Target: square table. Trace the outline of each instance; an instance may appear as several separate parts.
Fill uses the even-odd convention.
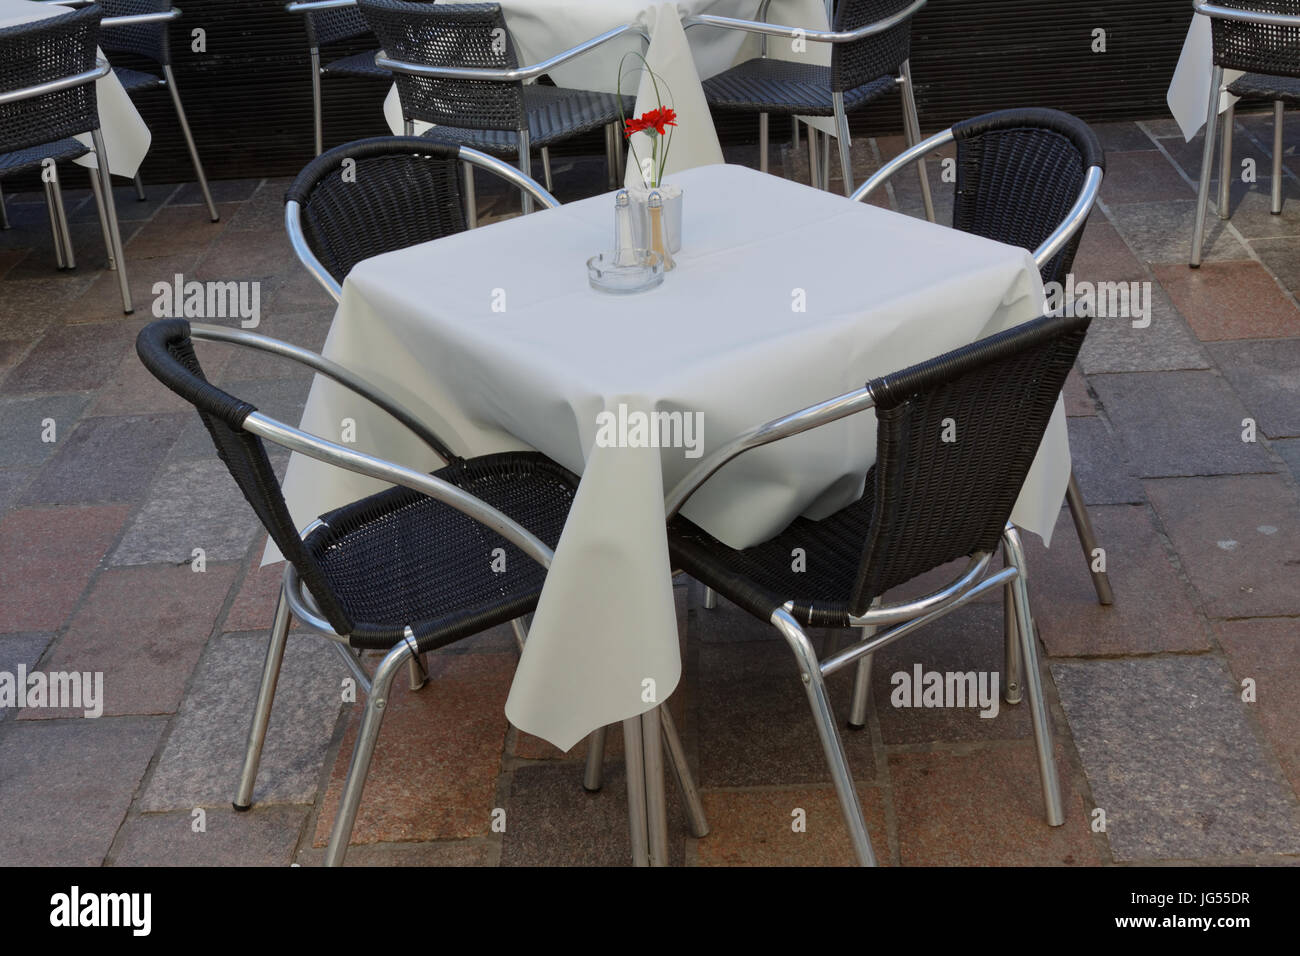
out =
[[[632,296],[609,296],[589,288],[584,260],[613,245],[612,193],[360,261],[348,276],[323,353],[382,387],[466,456],[532,447],[582,475],[505,708],[512,723],[567,750],[594,729],[651,712],[679,683],[680,659],[665,528],[664,495],[698,460],[751,426],[861,386],[866,381],[1038,316],[1045,306],[1041,279],[1029,252],[740,167],[718,165],[689,170],[674,178],[685,192],[683,246],[675,268],[655,290]],[[683,514],[734,548],[758,544],[799,516],[823,517],[859,498],[875,455],[873,415],[868,412],[747,453],[724,467],[688,502]],[[418,440],[351,393],[317,377],[301,425],[332,440],[350,428],[356,449],[429,471],[440,464]],[[1014,522],[1048,540],[1062,503],[1071,464],[1060,400],[1013,514]],[[283,486],[294,520],[302,527],[324,511],[380,489],[382,484],[294,455]],[[680,412],[696,428],[675,447],[620,447],[600,426],[641,412]]]

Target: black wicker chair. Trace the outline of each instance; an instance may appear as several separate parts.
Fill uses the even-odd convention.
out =
[[[56,171],[58,161],[77,159],[93,151],[97,168],[88,170],[99,212],[110,268],[116,268],[124,312],[133,312],[108,166],[109,162],[101,132],[95,82],[110,72],[107,62],[98,58],[96,48],[103,11],[94,6],[0,29],[0,179],[45,165],[48,160]],[[75,268],[75,258],[57,177],[45,183],[57,263],[60,268]],[[88,133],[91,137],[91,148],[74,137]]]
[[[1008,681],[1023,678],[1028,689],[1048,823],[1056,827],[1064,819],[1054,758],[1050,722],[1043,696],[1020,539],[1008,520],[1090,319],[1046,316],[872,382],[862,388],[750,430],[701,462],[669,494],[667,507],[672,564],[776,628],[793,649],[859,863],[873,865],[874,857],[823,678],[858,661],[854,709],[865,710],[871,653],[990,589],[1007,586],[1013,591],[1018,653],[1007,651]],[[877,457],[861,500],[820,522],[799,518],[774,539],[739,552],[728,547],[677,513],[697,488],[728,461],[747,450],[854,414],[874,407],[877,421]],[[887,591],[963,556],[971,561],[952,584],[923,598],[899,603],[881,603]],[[864,628],[863,638],[819,661],[803,627]],[[990,560],[1000,542],[1007,567],[986,576]],[[807,571],[792,570],[791,553],[803,548]],[[955,421],[957,441],[943,441],[947,420]]]
[[[471,149],[435,142],[425,137],[382,137],[343,144],[316,158],[301,172],[286,192],[286,224],[293,247],[305,266],[337,301],[344,278],[358,260],[450,235],[466,229],[468,196],[462,196],[460,166],[483,168],[525,190],[547,209],[559,203],[537,183],[501,161]]]
[[[995,112],[963,121],[911,148],[884,166],[854,193],[853,199],[864,200],[909,162],[951,142],[956,142],[957,156],[953,227],[1033,251],[1044,283],[1063,283],[1069,272],[1089,214],[1096,200],[1104,172],[1104,151],[1089,125],[1067,113],[1045,109],[1021,109]],[[1079,485],[1072,473],[1066,496],[1100,604],[1113,604],[1113,594],[1107,573],[1096,569],[1095,557],[1098,546]]]
[[[845,196],[854,191],[847,114],[898,88],[902,95],[905,137],[910,146],[921,138],[909,61],[912,18],[927,0],[839,0],[833,31],[818,31],[763,23],[770,0],[763,0],[756,22],[701,14],[682,21],[689,27],[702,25],[763,34],[763,54],[703,81],[707,103],[716,111],[759,112],[760,170],[768,170],[768,115],[835,117]],[[832,44],[831,64],[828,68],[766,57],[768,36]],[[924,162],[919,167],[921,189],[927,216],[933,222],[934,210]],[[811,127],[808,136],[813,184],[818,185],[817,137]],[[829,189],[829,176],[819,185]]]
[[[419,661],[420,655],[533,611],[553,552],[566,518],[578,479],[560,466],[535,453],[509,453],[462,459],[397,403],[342,368],[311,352],[248,332],[173,319],[153,322],[140,332],[136,346],[141,361],[165,386],[195,405],[224,463],[288,562],[274,621],[235,808],[246,811],[250,805],[291,615],[334,642],[346,666],[369,697],[325,861],[332,866],[343,862],[392,680],[402,667]],[[392,414],[448,464],[430,476],[365,455],[277,422],[207,381],[193,349],[192,338],[249,346],[303,362]],[[263,440],[398,486],[331,511],[299,534],[293,524]],[[357,658],[364,648],[388,651],[371,678]],[[505,572],[492,560],[497,547],[506,550]]]
[[[1220,98],[1223,91],[1245,98],[1265,98],[1273,102],[1274,118],[1271,212],[1276,215],[1282,212],[1283,106],[1300,104],[1300,0],[1192,0],[1195,11],[1211,18],[1214,64],[1206,122],[1190,266],[1198,269],[1201,259]],[[1224,115],[1217,213],[1225,221],[1230,215],[1230,186],[1232,178],[1232,138],[1235,110],[1230,104]],[[1225,86],[1224,70],[1245,71],[1243,76]]]
[[[128,93],[163,88],[168,89],[212,222],[218,221],[219,216],[211,196],[206,177],[179,94],[171,64],[169,23],[181,16],[181,10],[172,6],[171,0],[93,0],[104,12],[99,48],[116,60],[112,70]],[[137,194],[141,202],[146,198],[142,178],[138,173],[134,179]],[[69,5],[81,5],[92,0],[73,0]],[[120,65],[123,58],[130,58],[131,66]]]
[[[564,62],[632,31],[633,26],[618,27],[535,65],[520,66],[500,6],[494,3],[423,3],[404,0],[359,0],[358,5],[384,48],[376,62],[394,72],[408,134],[415,132],[415,121],[436,124],[423,135],[435,141],[474,148],[491,155],[516,158],[519,169],[531,175],[531,149],[541,147],[545,184],[551,189],[548,145],[597,129],[606,129],[607,158],[612,170],[621,151],[611,150],[611,133],[619,121],[635,109],[634,97],[529,83]],[[523,194],[524,213],[532,210],[531,196]]]
[[[350,76],[392,81],[392,74],[386,69],[375,64],[375,56],[379,51],[377,47],[330,60],[322,65],[321,51],[324,47],[372,37],[371,29],[354,2],[341,4],[331,0],[319,2],[298,2],[287,4],[287,11],[305,14],[311,62],[314,141],[315,154],[323,153],[323,134],[321,80],[322,76]]]

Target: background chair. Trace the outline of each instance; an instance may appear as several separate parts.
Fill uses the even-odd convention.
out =
[[[758,22],[702,14],[683,20],[689,26],[705,25],[764,35],[763,54],[710,78],[703,83],[706,99],[713,110],[759,112],[760,170],[767,171],[769,114],[835,117],[845,196],[854,190],[847,114],[896,89],[902,93],[905,142],[911,146],[921,138],[909,62],[912,17],[925,5],[926,0],[839,0],[832,32],[761,23],[770,0],[766,0],[760,7]],[[833,44],[830,68],[766,57],[767,36]],[[934,222],[934,209],[924,162],[917,166],[927,218]],[[808,136],[813,184],[818,185],[817,139],[811,128]],[[829,189],[829,176],[820,186]]]
[[[950,142],[957,143],[957,164],[952,227],[1033,251],[1044,283],[1063,283],[1070,269],[1088,217],[1098,195],[1104,171],[1104,151],[1088,124],[1064,112],[1044,109],[1021,109],[995,112],[967,120],[933,136],[888,162],[852,195],[863,201],[905,165]],[[1101,605],[1113,604],[1113,594],[1106,571],[1095,570],[1096,538],[1078,483],[1072,472],[1067,491],[1067,501]]]
[[[96,48],[102,9],[95,6],[0,29],[0,179],[54,162],[75,159],[93,152],[97,166],[89,171],[106,246],[109,268],[117,271],[124,313],[133,311],[109,171],[109,160],[100,130],[95,81],[109,73],[108,63],[97,57]],[[44,183],[58,267],[75,268],[75,258],[58,179]],[[90,148],[74,137],[88,133],[92,139]]]
[[[344,144],[321,155],[304,168],[286,192],[286,225],[292,246],[302,262],[337,302],[343,280],[354,265],[362,259],[460,232],[466,228],[468,196],[462,193],[461,169],[480,167],[522,189],[547,209],[560,203],[532,179],[499,160],[469,148],[440,143],[424,137],[381,137]],[[347,180],[340,174],[346,161],[355,164]]]
[[[793,650],[859,864],[873,865],[875,860],[823,678],[857,661],[853,709],[865,708],[871,653],[995,587],[1010,587],[1014,596],[1016,653],[1008,642],[1007,659],[1021,669],[1028,690],[1048,824],[1064,823],[1049,716],[1044,702],[1020,540],[1008,519],[1090,321],[1087,317],[1044,317],[876,380],[861,388],[762,425],[740,435],[696,466],[670,493],[666,503],[672,564],[777,629]],[[877,411],[877,457],[860,500],[820,522],[799,518],[777,537],[749,549],[732,550],[678,513],[697,488],[728,461],[748,450],[869,409]],[[882,604],[886,592],[924,573],[963,556],[970,560],[961,575],[946,587],[914,601]],[[863,628],[861,639],[819,661],[803,627]],[[1007,566],[986,577],[991,555],[1001,543]],[[790,556],[794,547],[805,549],[807,571],[792,571]],[[959,441],[942,442],[943,421],[957,421]]]
[[[369,26],[353,0],[325,0],[325,2],[305,2],[291,3],[286,6],[286,11],[305,14],[311,61],[314,146],[317,156],[323,151],[323,138],[321,78],[325,76],[355,76],[392,81],[392,75],[388,70],[375,64],[375,56],[379,51],[377,47],[330,60],[322,66],[321,51],[323,47],[372,36]]]
[[[520,66],[499,4],[418,3],[405,0],[359,0],[359,7],[384,47],[376,62],[395,73],[407,134],[413,133],[415,120],[436,124],[423,135],[437,142],[468,146],[490,154],[516,158],[519,169],[531,175],[531,148],[543,149],[544,182],[551,189],[548,145],[606,127],[607,160],[613,169],[622,150],[612,151],[609,130],[635,109],[635,97],[541,85],[533,81],[555,67],[635,29],[631,26],[618,27],[534,65]],[[523,192],[523,212],[532,211],[532,196]]]
[[[1283,105],[1300,105],[1300,0],[1221,0],[1217,3],[1194,0],[1193,7],[1199,13],[1211,17],[1214,57],[1214,65],[1206,122],[1190,266],[1197,269],[1201,263],[1205,221],[1221,92],[1226,91],[1241,97],[1265,97],[1273,101],[1274,123],[1271,212],[1280,215],[1282,208]],[[1232,168],[1232,135],[1235,111],[1231,105],[1225,112],[1219,181],[1218,214],[1221,219],[1229,219],[1230,183],[1235,172]],[[1224,84],[1224,70],[1240,70],[1246,73],[1228,86]]]

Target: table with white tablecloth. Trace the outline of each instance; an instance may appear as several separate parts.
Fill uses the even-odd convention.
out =
[[[849,390],[873,378],[1037,316],[1044,310],[1040,277],[1028,252],[736,166],[707,166],[677,175],[685,194],[684,239],[677,267],[656,290],[632,296],[609,296],[589,288],[584,260],[613,244],[612,193],[362,261],[349,273],[324,352],[395,396],[465,456],[532,447],[583,476],[509,696],[507,715],[514,724],[567,750],[591,730],[642,713],[673,692],[680,665],[663,510],[664,493],[699,459],[745,428]],[[683,514],[734,548],[753,545],[777,533],[798,515],[821,517],[857,499],[874,456],[874,418],[869,413],[751,452],[723,468],[688,504]],[[348,418],[359,450],[425,470],[439,466],[432,454],[394,422],[329,381],[315,381],[301,425],[335,441]],[[1059,512],[1070,468],[1063,410],[1059,404],[1012,519],[1047,540]],[[597,440],[600,416],[641,411],[697,413],[704,427],[699,448],[607,447]],[[303,526],[328,509],[380,489],[379,483],[294,456],[284,486],[294,520]]]
[[[520,64],[540,62],[618,26],[632,23],[651,37],[648,49],[639,33],[629,33],[555,68],[550,75],[559,86],[616,93],[620,63],[629,52],[641,52],[652,70],[665,81],[672,95],[663,97],[679,114],[666,169],[667,174],[724,161],[700,82],[760,53],[759,36],[704,26],[683,30],[681,19],[698,13],[752,20],[758,12],[758,0],[677,0],[676,4],[642,0],[500,0]],[[773,0],[766,16],[769,22],[820,30],[828,29],[824,0]],[[777,59],[793,60],[829,66],[831,49],[826,43],[797,43],[773,38],[768,42],[767,55]],[[638,72],[641,64],[632,56],[625,63],[624,93],[637,93],[636,116],[657,106],[650,79]],[[385,118],[395,135],[403,132],[404,124],[396,86],[385,99]],[[834,122],[818,118],[813,125],[834,136]],[[634,185],[638,171],[629,163],[627,182]],[[640,142],[639,155],[648,156],[647,143]],[[417,123],[417,132],[428,128],[427,124]]]
[[[148,151],[152,135],[117,77],[110,72],[96,81],[96,98],[102,133],[111,174],[133,178]],[[72,8],[26,0],[0,0],[0,27],[9,27],[70,12]],[[95,168],[95,154],[89,153],[74,162],[88,168]],[[92,145],[90,136],[86,134],[75,137],[88,147]]]
[[[1167,103],[1186,140],[1190,141],[1206,123],[1214,64],[1213,53],[1212,24],[1210,18],[1197,13],[1193,18],[1167,93]],[[1217,112],[1221,113],[1237,102],[1238,97],[1225,91],[1221,94]],[[1230,85],[1243,75],[1242,71],[1225,70],[1223,84]]]

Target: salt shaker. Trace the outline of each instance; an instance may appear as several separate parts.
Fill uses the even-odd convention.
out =
[[[622,189],[617,192],[615,200],[615,245],[616,261],[621,262],[626,257],[632,255],[631,250],[635,248],[633,217],[633,210],[629,194],[626,189]]]

